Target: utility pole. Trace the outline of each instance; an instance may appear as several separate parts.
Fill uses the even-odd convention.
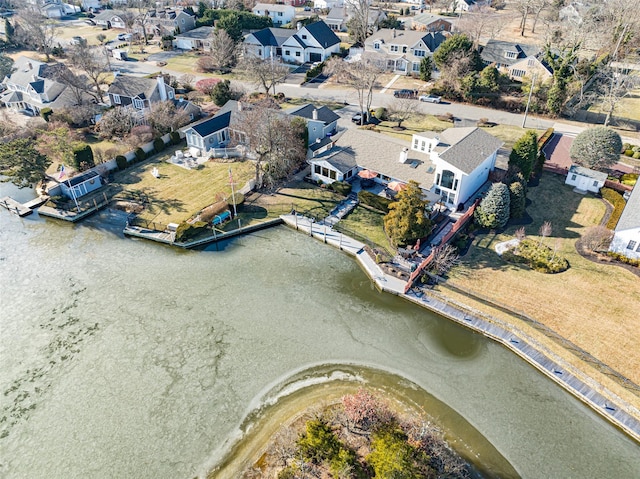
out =
[[[531,99],[535,84],[536,76],[535,72],[532,77],[532,81],[528,98],[522,124],[522,128],[525,128],[525,125],[529,108]]]

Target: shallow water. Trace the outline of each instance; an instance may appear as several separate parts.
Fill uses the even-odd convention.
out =
[[[636,444],[514,355],[498,345],[394,296],[378,293],[351,258],[319,242],[285,228],[265,231],[224,244],[220,251],[182,251],[120,237],[122,217],[106,212],[75,226],[32,216],[22,220],[0,209],[0,409],[0,475],[4,477],[137,477],[190,478],[217,464],[253,413],[301,375],[313,376],[320,368],[356,371],[375,387],[391,388],[392,377],[402,377],[448,406],[436,411],[454,438],[457,429],[469,449],[474,450],[473,430],[477,430],[498,452],[524,477],[640,477],[640,450]],[[501,458],[480,457],[488,466]]]

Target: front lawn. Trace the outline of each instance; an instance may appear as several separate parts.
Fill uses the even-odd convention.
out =
[[[510,225],[502,232],[487,232],[477,235],[470,250],[461,260],[459,265],[450,272],[451,281],[455,286],[478,294],[535,318],[635,382],[640,384],[640,353],[636,347],[640,339],[640,330],[637,326],[637,313],[640,309],[640,284],[638,277],[619,267],[594,263],[585,259],[576,252],[574,244],[587,227],[598,224],[605,213],[605,207],[602,201],[590,195],[584,196],[574,193],[571,187],[564,185],[564,177],[545,172],[538,186],[529,188],[528,197],[531,201],[526,210],[532,221],[524,225],[528,237],[539,241],[538,231],[543,221],[551,221],[553,230],[551,236],[542,240],[544,244],[555,249],[569,261],[570,269],[560,274],[545,274],[533,271],[524,266],[505,263],[494,250],[495,244],[513,238],[515,230],[521,225]]]
[[[384,231],[383,222],[384,214],[373,211],[362,206],[357,206],[352,212],[338,223],[338,226],[347,229],[343,232],[348,235],[349,231],[353,231],[362,236],[368,239],[379,246],[390,252],[394,250],[387,237]]]

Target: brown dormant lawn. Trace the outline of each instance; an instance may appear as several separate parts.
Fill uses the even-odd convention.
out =
[[[543,239],[544,244],[559,251],[569,260],[570,268],[563,273],[552,275],[539,273],[522,266],[509,264],[501,260],[493,249],[496,243],[513,238],[517,226],[508,226],[503,233],[487,232],[477,235],[470,250],[461,260],[461,264],[451,272],[451,283],[524,313],[543,323],[636,383],[640,385],[640,362],[638,316],[640,309],[640,278],[619,266],[596,264],[581,257],[575,250],[575,242],[588,226],[598,224],[605,212],[603,202],[591,195],[581,196],[564,184],[564,178],[545,172],[538,186],[529,188],[528,197],[531,201],[527,211],[533,221],[525,226],[527,236],[538,239],[538,231],[543,221],[551,221],[553,229],[551,236]]]

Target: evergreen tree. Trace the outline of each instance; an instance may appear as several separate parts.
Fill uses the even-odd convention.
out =
[[[515,181],[509,185],[510,201],[510,218],[522,218],[525,212],[526,198],[525,189],[523,185],[520,181]]]
[[[13,71],[13,66],[14,62],[12,58],[0,52],[0,78],[3,79],[7,76],[10,76]]]
[[[482,64],[478,52],[473,47],[473,42],[464,34],[454,34],[442,43],[433,56],[434,61],[439,70],[443,69],[461,54],[466,55],[470,55],[472,60],[471,64],[477,71]]]
[[[5,35],[6,41],[9,45],[13,45],[14,44],[15,36],[15,28],[11,23],[8,18],[5,18]]]
[[[222,106],[233,97],[230,86],[230,80],[225,80],[216,84],[211,94],[212,101],[218,106]]]
[[[385,479],[428,477],[427,475],[423,476],[419,468],[416,463],[415,458],[419,456],[418,452],[407,440],[406,434],[401,429],[386,429],[374,434],[371,444],[372,451],[367,458],[367,462],[372,466],[376,478]]]
[[[509,220],[510,210],[510,194],[509,189],[504,183],[494,183],[486,195],[479,204],[474,213],[474,217],[477,223],[482,227],[491,229],[504,227]]]
[[[597,169],[601,169],[609,167],[618,162],[622,148],[622,141],[618,133],[613,130],[602,126],[598,126],[584,131],[575,138],[570,150],[570,154],[572,161],[579,165],[589,168]]]
[[[432,77],[433,69],[433,62],[430,56],[425,56],[422,60],[420,64],[420,80],[425,81],[430,81]]]
[[[402,190],[397,194],[396,201],[389,205],[390,212],[384,217],[384,222],[385,230],[395,245],[402,245],[415,242],[418,239],[427,236],[431,229],[431,222],[426,214],[425,210],[427,203],[422,198],[422,191],[416,181],[410,181],[406,188]]]
[[[8,142],[0,143],[0,175],[5,176],[7,181],[10,181],[21,188],[31,186],[44,178],[46,170],[52,162],[46,156],[38,151],[34,140],[29,138],[20,138]]]
[[[529,130],[521,137],[515,143],[509,158],[509,166],[519,168],[527,182],[533,171],[536,164],[538,155],[537,136],[536,132],[532,130]]]

